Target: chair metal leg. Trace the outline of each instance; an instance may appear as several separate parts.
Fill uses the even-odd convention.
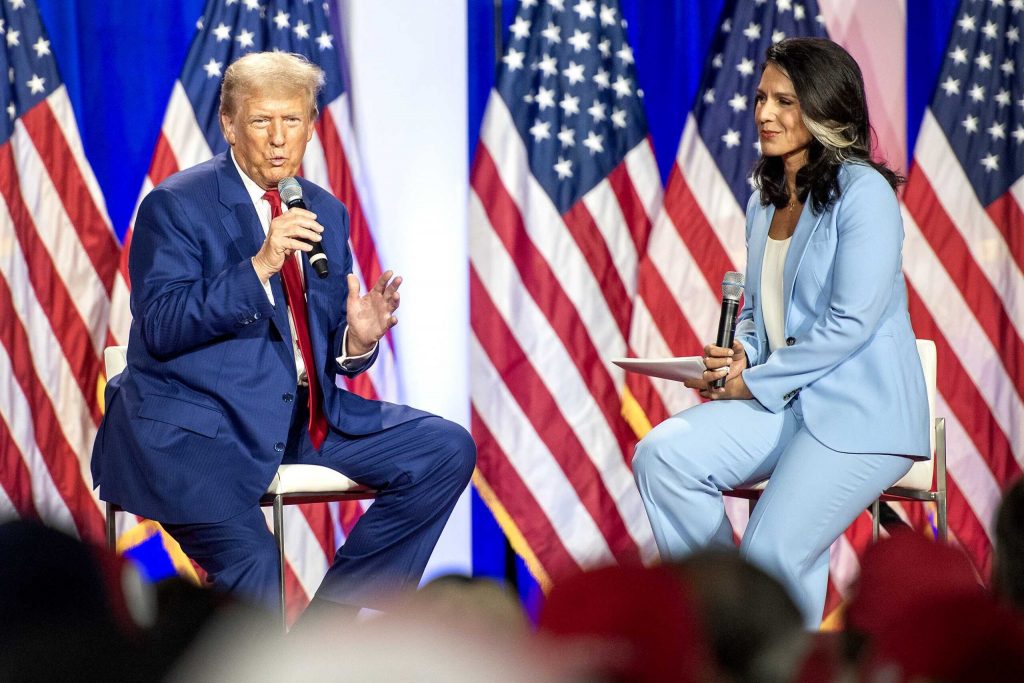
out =
[[[877,542],[880,531],[880,500],[876,498],[871,505],[872,527],[872,541]]]
[[[285,601],[285,550],[284,539],[283,506],[282,497],[279,495],[274,497],[273,512],[273,517],[274,533],[278,548],[279,572],[279,592],[280,612],[282,627],[287,633],[287,617]]]
[[[106,538],[108,550],[112,552],[116,552],[116,510],[114,505],[107,501],[105,504],[106,528]]]
[[[947,497],[946,443],[945,423],[944,418],[936,418],[934,427],[935,431],[936,485],[936,495],[935,499],[937,512],[937,523],[939,540],[944,543],[948,542]]]
[[[940,492],[936,494],[937,524],[937,532],[939,541],[943,543],[948,543],[947,501],[946,492]]]

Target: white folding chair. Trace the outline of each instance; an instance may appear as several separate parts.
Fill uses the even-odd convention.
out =
[[[282,464],[259,502],[262,507],[272,507],[273,531],[278,549],[280,613],[283,625],[287,628],[286,597],[285,532],[283,506],[305,503],[321,503],[375,498],[375,490],[359,484],[333,469],[318,465],[296,464]],[[108,380],[121,373],[127,365],[127,346],[112,346],[105,349],[104,355],[105,369]],[[123,510],[117,505],[106,501],[106,528],[108,549],[116,552],[116,513]]]
[[[935,407],[937,368],[937,355],[934,341],[918,339],[916,344],[924,375],[928,397],[931,450],[933,456],[930,460],[917,461],[903,478],[887,489],[872,503],[873,539],[877,540],[879,534],[881,501],[907,502],[934,502],[936,506],[936,535],[943,543],[948,540],[945,424],[944,419],[935,417]],[[752,486],[724,492],[726,496],[749,499],[751,512],[767,483],[766,479]]]

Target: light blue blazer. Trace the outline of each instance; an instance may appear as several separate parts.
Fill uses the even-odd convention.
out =
[[[760,205],[758,192],[749,200],[746,215],[747,264],[745,298],[735,334],[745,347],[749,366],[743,376],[754,397],[769,411],[781,412],[798,393],[806,429],[832,450],[855,453],[892,453],[921,459],[930,457],[928,404],[925,385],[908,312],[906,287],[900,266],[904,232],[897,197],[882,175],[866,164],[846,162],[839,172],[840,197],[821,214],[814,214],[808,202],[796,226],[784,265],[783,300],[787,346],[770,352],[762,313],[760,284],[763,256],[775,207]]]

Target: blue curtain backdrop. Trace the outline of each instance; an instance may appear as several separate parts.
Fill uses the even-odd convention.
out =
[[[85,149],[104,194],[113,225],[119,236],[125,232],[152,155],[171,88],[179,70],[206,0],[149,0],[137,3],[112,3],[107,0],[37,0],[64,80],[74,106]],[[686,116],[696,93],[711,39],[725,0],[621,0],[621,6],[635,54],[639,81],[645,93],[651,135],[663,178],[668,177]],[[956,14],[958,0],[907,0],[908,144],[912,151],[922,116],[934,89],[947,39]],[[468,148],[472,157],[495,69],[495,11],[501,12],[502,42],[518,3],[509,0],[467,0]],[[478,498],[474,497],[473,565],[478,575],[517,577],[528,604],[536,603],[536,590],[526,576],[521,563],[510,554],[493,519]],[[898,50],[903,46],[879,45],[879,50]]]

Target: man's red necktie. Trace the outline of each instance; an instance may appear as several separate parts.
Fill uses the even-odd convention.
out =
[[[294,255],[285,258],[285,262],[280,272],[287,305],[291,312],[298,344],[305,368],[308,382],[309,396],[308,404],[309,416],[308,430],[311,442],[315,449],[319,450],[327,434],[328,426],[321,404],[322,400],[318,382],[318,372],[313,353],[310,337],[306,301],[298,265]],[[271,219],[282,215],[280,194],[276,189],[267,191],[263,197],[271,205]]]

